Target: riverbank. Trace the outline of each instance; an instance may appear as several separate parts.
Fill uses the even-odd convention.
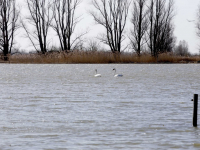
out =
[[[101,64],[106,63],[104,64],[111,63],[199,63],[200,61],[200,56],[187,56],[189,57],[183,56],[175,56],[171,54],[160,54],[157,59],[148,54],[142,54],[139,58],[136,54],[132,53],[128,53],[114,54],[113,53],[100,51],[101,52],[81,51],[75,51],[77,52],[64,53],[54,52],[43,55],[35,53],[33,54],[15,54],[10,56],[9,58],[9,62],[7,62],[7,63],[30,64],[67,64],[86,63],[97,64]],[[1,60],[0,63],[6,63],[5,61]]]

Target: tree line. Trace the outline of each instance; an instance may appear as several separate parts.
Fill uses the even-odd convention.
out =
[[[90,14],[96,23],[104,27],[106,32],[97,37],[99,41],[109,46],[109,49],[114,53],[119,53],[128,47],[127,46],[123,47],[122,43],[128,36],[131,48],[140,56],[144,50],[148,50],[153,57],[158,57],[159,53],[171,52],[175,46],[175,41],[173,19],[175,15],[174,8],[174,0],[91,0],[93,8],[91,8]],[[8,54],[10,54],[13,48],[16,32],[19,28],[23,28],[26,33],[26,37],[29,39],[36,51],[45,54],[48,50],[48,38],[50,29],[53,29],[57,35],[61,51],[69,52],[80,43],[80,40],[87,32],[81,34],[75,38],[72,38],[78,23],[80,23],[80,18],[75,15],[78,10],[78,6],[83,2],[80,0],[25,0],[29,16],[20,20],[20,11],[17,7],[16,0],[0,0],[0,48],[2,51],[4,56],[4,60],[8,60]],[[127,36],[125,30],[128,20],[131,24],[131,30]],[[200,25],[197,24],[198,33],[196,34],[200,35]],[[30,25],[33,30],[29,29]]]

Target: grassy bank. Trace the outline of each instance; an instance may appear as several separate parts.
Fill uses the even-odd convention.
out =
[[[12,55],[9,57],[10,63],[35,64],[57,64],[55,63],[61,64],[82,63],[133,63],[196,63],[200,62],[200,57],[198,56],[183,57],[181,56],[174,56],[170,54],[162,54],[156,59],[148,54],[144,54],[139,57],[135,54],[131,53],[127,53],[115,54],[108,52],[95,52],[79,51],[75,51],[77,52],[64,53],[60,53],[56,52],[50,53],[44,55],[38,54],[18,54]]]

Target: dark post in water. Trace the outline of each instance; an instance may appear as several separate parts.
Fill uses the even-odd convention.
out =
[[[196,127],[197,127],[197,121],[198,107],[198,94],[194,94],[194,100],[193,98],[194,103],[194,107],[193,116],[193,126]]]

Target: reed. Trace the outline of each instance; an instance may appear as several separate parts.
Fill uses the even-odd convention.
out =
[[[200,62],[200,57],[198,56],[183,57],[179,56],[175,56],[171,54],[160,54],[158,58],[157,59],[148,54],[142,54],[139,58],[136,54],[132,53],[127,53],[115,54],[110,52],[100,51],[74,51],[69,53],[59,52],[54,52],[43,55],[35,53],[36,54],[19,54],[11,55],[10,58],[10,62],[13,63],[20,63],[27,64],[25,63],[38,64],[57,64],[84,63],[113,63],[195,63]]]

